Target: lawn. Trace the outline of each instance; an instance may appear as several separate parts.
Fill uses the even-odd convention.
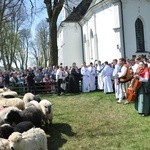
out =
[[[48,138],[48,150],[109,150],[150,150],[150,117],[142,117],[135,111],[133,103],[128,105],[118,104],[115,101],[114,94],[108,94],[106,95],[102,92],[94,92],[90,93],[75,95],[54,96],[48,95],[40,95],[44,98],[48,99],[53,103],[53,107],[54,115],[53,124],[47,132]]]

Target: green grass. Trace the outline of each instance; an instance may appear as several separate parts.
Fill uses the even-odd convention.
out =
[[[48,138],[48,149],[51,150],[59,150],[57,149],[64,150],[150,150],[150,117],[142,117],[138,114],[134,108],[134,104],[125,105],[121,104],[116,104],[114,94],[105,95],[103,92],[95,92],[91,93],[82,94],[76,95],[54,96],[46,95],[41,97],[50,100],[53,104],[53,109],[54,115],[53,124],[47,132]]]

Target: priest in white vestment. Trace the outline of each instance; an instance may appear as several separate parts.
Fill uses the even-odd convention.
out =
[[[114,83],[115,93],[116,100],[120,100],[119,99],[120,85],[118,81],[118,72],[120,71],[121,67],[118,63],[117,59],[114,59],[113,62],[114,67],[113,74]]]
[[[88,69],[90,74],[89,79],[90,77],[90,91],[95,91],[96,89],[96,80],[95,82],[96,76],[96,71],[95,67],[91,61],[89,68],[88,66]]]
[[[90,92],[90,73],[87,66],[86,67],[86,63],[84,62],[82,67],[81,68],[82,82],[82,92]]]
[[[104,77],[103,80],[104,78],[104,93],[108,94],[106,93],[112,93],[113,91],[112,76],[113,70],[111,66],[110,68],[110,64],[109,66],[107,61],[105,62],[104,63],[104,68],[101,73]]]
[[[101,61],[98,61],[98,64],[96,69],[97,71],[97,84],[98,88],[97,86],[98,90],[103,90],[104,88],[104,86],[103,77],[101,73],[104,67],[101,63]]]

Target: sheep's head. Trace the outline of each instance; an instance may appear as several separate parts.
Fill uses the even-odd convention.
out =
[[[22,139],[22,134],[18,132],[13,132],[9,137],[8,139],[10,143],[10,149],[13,150],[15,150],[18,146],[19,148],[19,144]]]
[[[22,121],[20,120],[22,119],[20,115],[20,111],[13,110],[9,110],[11,111],[7,113],[4,118],[5,122],[6,122],[12,125],[16,124]]]
[[[0,126],[0,137],[3,138],[8,139],[9,136],[14,132],[14,128],[9,124],[4,124]]]
[[[34,95],[33,101],[34,100],[38,102],[42,101],[41,100],[40,96],[38,95]]]
[[[51,108],[52,110],[51,106],[52,106],[51,102],[47,101],[49,100],[44,99],[40,101],[40,105],[43,107],[44,107],[45,114],[50,114],[51,112]]]

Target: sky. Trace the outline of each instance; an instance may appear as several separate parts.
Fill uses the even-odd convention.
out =
[[[33,24],[32,22],[31,30],[34,38],[36,26],[40,23],[40,21],[47,18],[47,14],[44,2],[44,0],[37,0],[39,1],[36,0],[36,9],[37,13],[34,17]]]
[[[35,17],[34,15],[34,20],[32,24],[31,29],[33,37],[34,37],[35,33],[36,27],[40,22],[42,20],[48,18],[47,12],[46,9],[44,2],[44,0],[33,0],[31,1],[35,1],[37,11],[37,15]],[[30,6],[29,0],[26,0],[29,2],[27,2],[29,6],[28,5],[29,8],[27,9],[31,9],[31,4]],[[58,21],[59,22],[61,22],[61,16],[59,16]]]

